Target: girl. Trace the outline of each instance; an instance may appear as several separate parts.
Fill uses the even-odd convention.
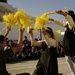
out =
[[[44,36],[45,40],[36,41],[33,35],[33,33],[31,29],[29,31],[32,45],[39,46],[41,46],[43,50],[43,51],[40,58],[38,62],[35,70],[33,74],[34,75],[58,75],[58,68],[57,55],[57,42],[54,38],[53,30],[49,27],[45,28],[42,28],[41,30]]]
[[[61,10],[57,10],[56,13],[64,16],[66,20],[66,22],[62,22],[52,19],[49,20],[52,21],[59,25],[60,25],[66,28],[66,30],[64,36],[63,43],[64,41],[64,47],[65,57],[68,65],[71,71],[71,74],[68,75],[75,75],[75,69],[73,63],[75,63],[75,16],[74,11],[70,10],[66,12],[65,12]]]

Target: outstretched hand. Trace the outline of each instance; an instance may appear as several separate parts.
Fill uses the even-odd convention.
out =
[[[56,13],[61,14],[64,12],[61,10],[55,10]]]
[[[66,14],[68,13],[66,13],[62,10],[56,10],[55,12],[64,16],[68,15]]]
[[[22,33],[26,30],[21,28],[18,30]]]
[[[33,31],[30,27],[28,30],[29,35],[30,34],[34,33],[33,32]]]
[[[11,30],[11,27],[9,28],[10,27],[6,27],[6,31],[8,34]]]
[[[41,32],[45,35],[47,33],[44,27],[41,29]]]

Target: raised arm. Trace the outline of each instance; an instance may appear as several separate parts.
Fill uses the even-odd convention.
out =
[[[11,28],[6,28],[6,31],[4,36],[5,38],[4,37],[4,42],[5,42],[8,35],[11,30]]]
[[[52,18],[48,19],[51,21],[52,21],[58,25],[63,26],[63,28],[66,24],[66,22],[56,20]]]
[[[29,29],[30,38],[32,45],[39,46],[41,46],[42,42],[45,42],[43,40],[39,41],[36,41],[33,34],[33,30],[31,29]]]
[[[69,26],[73,27],[74,23],[74,22],[71,16],[64,12],[65,11],[60,10],[56,10],[56,13],[64,16],[66,21],[67,22],[62,21],[58,21],[51,18],[48,20],[52,21],[57,24],[61,26],[67,26],[65,25],[69,24]]]
[[[20,28],[19,33],[19,38],[18,39],[17,46],[12,48],[13,52],[15,53],[21,50],[22,48],[22,43],[24,30]]]
[[[68,13],[61,10],[57,10],[56,13],[64,16],[66,21],[67,21],[70,26],[73,26],[74,24],[74,22],[72,18]]]

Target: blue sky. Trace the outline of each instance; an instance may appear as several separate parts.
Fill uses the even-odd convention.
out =
[[[25,10],[28,14],[34,17],[41,15],[46,12],[52,11],[56,10],[63,9],[66,7],[67,9],[75,11],[75,0],[8,0],[8,4],[14,5],[13,6],[13,7],[17,7],[16,8]],[[52,15],[53,18],[57,19],[61,20],[60,19],[59,15]],[[63,17],[60,18],[63,19]]]

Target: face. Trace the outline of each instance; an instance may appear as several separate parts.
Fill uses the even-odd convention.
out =
[[[51,37],[51,33],[48,33],[46,30],[46,34],[49,36],[47,37]]]

